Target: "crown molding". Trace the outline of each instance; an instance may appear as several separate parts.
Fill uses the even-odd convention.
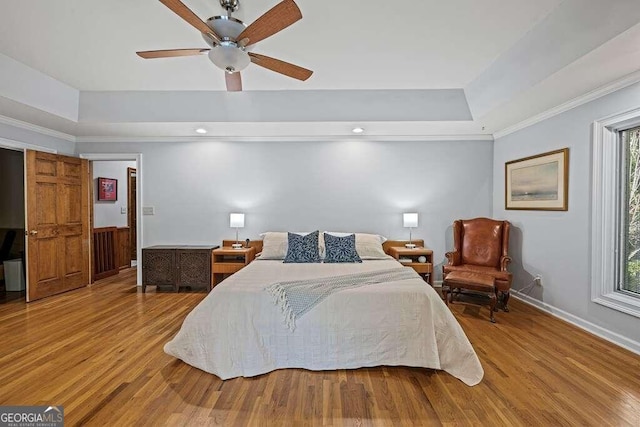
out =
[[[19,151],[23,151],[26,149],[56,154],[59,152],[54,149],[38,145],[25,143],[20,141],[17,141],[0,137],[0,148],[5,148]]]
[[[510,126],[498,131],[493,134],[494,139],[498,139],[553,117],[602,97],[634,84],[640,82],[640,71],[637,71],[606,85],[602,86],[557,106],[529,118],[514,125]]]
[[[277,135],[261,136],[257,135],[247,136],[236,135],[214,136],[209,135],[197,136],[192,135],[186,136],[168,136],[164,135],[154,136],[105,136],[101,135],[91,136],[76,136],[2,115],[0,115],[0,123],[75,143],[98,143],[121,142],[185,142],[208,141],[253,142],[276,142],[280,141],[315,142],[326,142],[345,139],[389,142],[393,141],[400,142],[458,141],[493,141],[494,137],[490,134],[426,134],[404,135],[369,135],[365,134],[357,135],[352,134],[338,135]]]
[[[44,135],[53,137],[71,142],[76,142],[76,136],[61,132],[48,128],[33,124],[2,115],[0,115],[0,123],[9,125],[15,127],[34,132]]]
[[[348,135],[304,136],[208,136],[161,136],[127,137],[119,136],[115,137],[101,136],[85,136],[76,138],[76,143],[98,143],[121,142],[196,142],[215,141],[238,142],[327,142],[339,140],[394,142],[418,142],[441,141],[493,141],[493,135],[486,135],[474,134],[472,135]]]

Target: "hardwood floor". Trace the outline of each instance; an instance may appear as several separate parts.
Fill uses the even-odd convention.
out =
[[[513,299],[510,313],[496,313],[497,324],[490,324],[486,307],[455,305],[450,306],[472,342],[486,371],[484,380],[472,388],[443,372],[416,368],[388,367],[322,372],[288,369],[252,378],[240,378],[224,381],[164,354],[162,346],[177,332],[185,316],[206,294],[197,292],[155,292],[151,286],[144,295],[135,288],[135,268],[88,287],[29,304],[13,301],[0,306],[0,405],[64,405],[66,425],[124,426],[129,425],[320,425],[331,426],[354,425],[595,425],[640,425],[640,357]]]

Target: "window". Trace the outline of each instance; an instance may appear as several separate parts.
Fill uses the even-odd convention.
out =
[[[620,140],[624,145],[623,150],[621,170],[621,188],[623,192],[621,212],[620,259],[620,270],[618,285],[618,290],[625,291],[640,295],[640,126],[620,132]]]
[[[592,301],[631,315],[640,317],[640,127],[640,108],[596,121],[593,126],[592,198],[591,263],[591,291]]]

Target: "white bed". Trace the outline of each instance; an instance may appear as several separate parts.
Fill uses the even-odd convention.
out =
[[[476,354],[458,322],[435,291],[416,274],[414,279],[364,286],[339,292],[330,296],[298,320],[294,332],[285,326],[282,313],[273,301],[273,297],[263,288],[275,282],[322,277],[405,267],[393,259],[364,261],[360,264],[286,264],[278,260],[256,260],[215,287],[205,299],[188,314],[178,334],[164,346],[165,352],[191,365],[224,379],[255,376],[283,368],[302,368],[312,370],[328,370],[378,366],[406,366],[442,369],[469,385],[478,384],[484,375]]]

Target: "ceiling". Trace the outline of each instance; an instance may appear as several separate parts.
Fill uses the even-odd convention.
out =
[[[206,56],[143,60],[134,53],[143,50],[207,47],[199,33],[157,0],[22,0],[0,4],[0,54],[18,62],[8,67],[0,60],[0,116],[39,125],[82,139],[191,136],[195,125],[217,124],[222,136],[332,136],[349,133],[351,123],[365,123],[370,136],[472,136],[484,139],[523,120],[640,70],[640,3],[636,0],[407,0],[397,4],[375,0],[296,0],[304,19],[256,45],[253,51],[297,64],[315,72],[305,83],[252,65],[243,71],[243,93],[226,94],[223,72],[215,67]],[[240,0],[240,9],[233,15],[248,24],[275,5],[279,0]],[[52,77],[58,91],[70,94],[63,113],[59,112],[53,95],[28,88],[24,75],[34,73],[45,88]],[[202,19],[223,13],[218,0],[182,0]],[[445,106],[452,112],[444,119],[437,112],[443,89],[451,90],[457,100]],[[238,119],[237,111],[250,111],[251,120]],[[124,114],[134,99],[138,108],[129,115]],[[340,111],[333,114],[314,114],[322,108]],[[280,106],[277,112],[268,110],[271,104]],[[213,111],[202,115],[203,107]],[[337,99],[333,105],[324,98]]]
[[[407,0],[398,3],[375,0],[297,0],[304,18],[272,37],[257,44],[254,51],[313,69],[314,75],[306,82],[299,82],[254,66],[243,72],[244,90],[404,89],[460,88],[467,84],[559,4],[561,0],[455,0],[441,1]],[[3,3],[0,18],[0,52],[80,90],[225,90],[224,75],[205,56],[144,60],[135,55],[135,51],[180,48],[207,47],[199,33],[157,0],[23,0]],[[240,9],[233,15],[249,24],[276,4],[277,0],[240,0]],[[183,0],[201,18],[224,14],[218,0]]]

